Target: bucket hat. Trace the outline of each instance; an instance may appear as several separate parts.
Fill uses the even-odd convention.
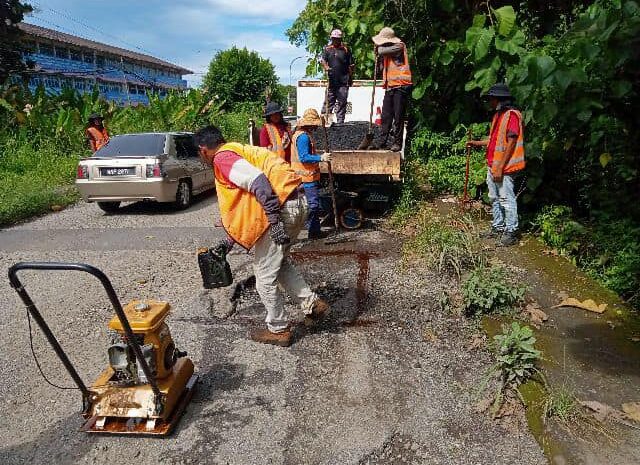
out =
[[[374,43],[379,46],[388,43],[397,43],[401,42],[401,39],[397,38],[393,29],[389,27],[383,27],[380,31],[376,36],[372,37]]]
[[[485,97],[507,98],[511,98],[513,97],[507,85],[503,83],[497,83],[491,87],[485,95]]]
[[[312,126],[316,127],[322,125],[322,121],[318,113],[315,109],[312,108],[305,110],[305,111],[301,119],[298,121],[297,126],[302,127],[308,126]]]
[[[265,108],[264,116],[267,117],[274,114],[283,112],[283,110],[278,103],[274,102],[268,102]]]

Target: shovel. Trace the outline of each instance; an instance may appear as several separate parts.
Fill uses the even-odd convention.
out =
[[[463,201],[465,204],[469,202],[468,193],[469,176],[470,166],[471,147],[467,145],[466,150],[466,158],[465,179]],[[467,140],[468,142],[472,140],[472,133],[470,127],[467,133]]]
[[[366,150],[370,146],[373,141],[373,116],[375,100],[375,95],[377,80],[378,58],[377,52],[376,50],[374,61],[374,79],[371,99],[370,116],[368,131],[361,143],[358,147],[358,150]]]
[[[328,167],[329,181],[329,189],[332,200],[332,204],[334,216],[334,222],[336,233],[339,232],[339,220],[335,190],[334,181],[331,163],[327,162]],[[328,138],[326,122],[324,118],[322,118],[322,123],[324,141],[325,153],[330,153],[329,141]]]

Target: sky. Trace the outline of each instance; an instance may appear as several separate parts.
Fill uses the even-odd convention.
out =
[[[305,50],[291,45],[285,33],[307,2],[303,0],[268,0],[244,2],[235,0],[148,0],[142,1],[128,0],[111,0],[103,2],[72,0],[24,0],[34,6],[34,12],[25,18],[26,22],[131,50],[152,55],[194,71],[194,75],[184,76],[192,87],[199,85],[210,61],[218,50],[223,50],[235,46],[256,51],[263,57],[270,59],[282,84],[290,84],[290,63],[297,57],[304,57],[293,62],[291,76],[294,86],[297,79],[304,77],[307,58]]]

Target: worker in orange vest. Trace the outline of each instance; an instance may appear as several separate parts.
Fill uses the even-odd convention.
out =
[[[88,117],[88,126],[85,133],[91,149],[94,153],[107,143],[109,140],[109,134],[103,123],[104,118],[95,112]]]
[[[329,309],[328,304],[314,293],[297,270],[290,258],[290,248],[300,232],[306,218],[307,206],[301,184],[302,180],[282,158],[265,148],[226,142],[219,129],[213,126],[207,126],[194,134],[194,142],[198,148],[201,160],[213,168],[221,220],[228,237],[218,245],[228,251],[236,242],[247,250],[254,248],[254,271],[256,279],[256,288],[267,311],[266,328],[251,331],[250,338],[257,342],[282,346],[290,346],[293,336],[288,315],[284,308],[284,300],[279,287],[286,291],[291,298],[300,304],[306,320],[311,323],[324,317]]]
[[[307,109],[297,124],[296,130],[293,136],[291,156],[291,167],[302,179],[305,195],[308,203],[309,211],[307,225],[309,239],[319,239],[324,236],[321,230],[320,215],[321,209],[319,191],[319,183],[321,175],[319,162],[331,162],[331,154],[326,152],[321,155],[317,155],[312,133],[315,129],[323,123],[316,109]]]
[[[283,116],[283,111],[279,105],[275,102],[270,102],[266,105],[265,112],[265,117],[266,121],[260,132],[259,138],[261,147],[265,147],[275,153],[289,163],[291,155],[291,136],[290,129]]]
[[[403,137],[407,105],[412,88],[412,78],[406,45],[398,38],[390,27],[385,27],[372,39],[375,45],[376,55],[380,61],[376,66],[382,66],[383,84],[385,94],[383,102],[381,131],[379,137],[369,148],[374,150],[387,148],[387,143],[392,127],[394,128],[390,147],[388,147],[391,151],[401,151],[403,147]]]
[[[491,125],[489,138],[484,140],[467,142],[468,147],[487,147],[486,155],[488,167],[487,182],[493,217],[491,229],[482,236],[499,238],[498,246],[510,246],[518,243],[518,223],[517,200],[514,190],[514,179],[525,167],[525,155],[523,121],[521,112],[515,107],[513,98],[507,85],[502,83],[498,83],[491,87],[486,95],[492,108],[495,112]]]

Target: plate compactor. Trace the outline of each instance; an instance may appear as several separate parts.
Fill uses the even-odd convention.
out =
[[[192,361],[176,348],[165,320],[171,307],[167,302],[153,301],[132,301],[123,308],[108,278],[98,269],[87,264],[31,262],[16,264],[9,269],[9,277],[11,284],[27,307],[28,313],[36,322],[82,393],[83,400],[82,415],[86,420],[80,430],[90,433],[163,436],[172,431],[192,396],[197,379]],[[108,349],[108,366],[90,387],[86,386],[17,277],[17,273],[22,270],[62,270],[87,272],[100,280],[116,313],[109,323],[110,345]]]

